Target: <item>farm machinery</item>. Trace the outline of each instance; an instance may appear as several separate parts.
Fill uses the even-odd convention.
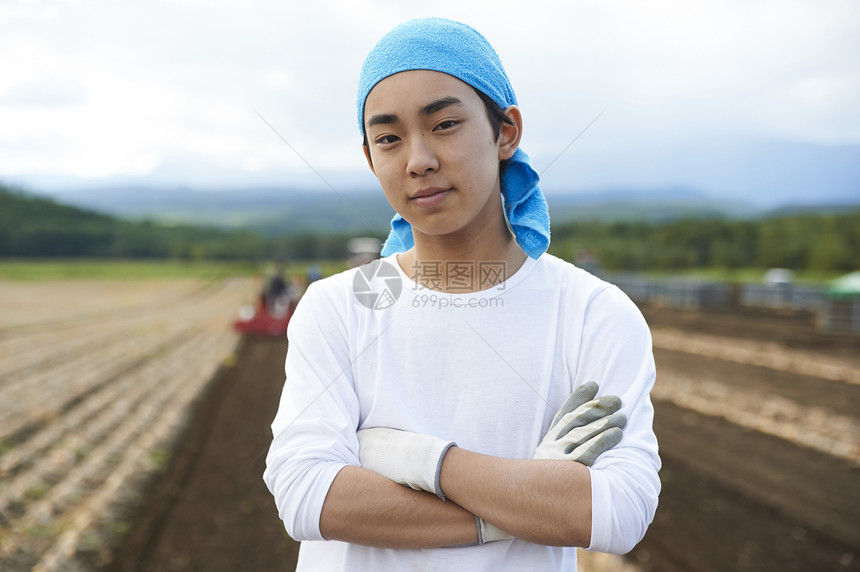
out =
[[[291,317],[298,301],[298,297],[283,277],[280,270],[268,278],[266,285],[258,297],[256,307],[249,304],[244,305],[240,308],[239,317],[233,324],[234,329],[240,333],[265,337],[284,337]]]

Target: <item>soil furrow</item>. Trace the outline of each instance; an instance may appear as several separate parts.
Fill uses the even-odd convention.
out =
[[[821,407],[840,415],[856,417],[860,411],[860,386],[854,385],[817,377],[746,364],[715,358],[659,348],[654,350],[658,374],[668,371],[677,372],[696,372],[696,378],[707,381],[718,382],[733,390],[781,396],[806,407]]]
[[[662,401],[655,401],[655,425],[664,465],[661,475],[663,489],[656,517],[644,540],[628,558],[642,565],[644,570],[665,571],[697,571],[752,570],[764,572],[785,572],[817,570],[860,570],[860,468],[830,456],[711,417],[691,412]]]

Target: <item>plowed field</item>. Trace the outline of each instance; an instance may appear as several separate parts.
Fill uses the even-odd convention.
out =
[[[757,312],[714,314],[643,308],[654,333],[658,380],[654,393],[657,431],[661,449],[663,491],[657,515],[644,541],[626,558],[582,553],[580,568],[585,572],[837,571],[860,570],[860,472],[858,461],[860,410],[860,339],[826,336],[816,332],[812,316]],[[249,339],[236,366],[221,382],[224,386],[194,421],[197,432],[211,432],[208,440],[191,443],[178,459],[175,473],[161,485],[171,503],[154,503],[115,563],[114,570],[292,570],[297,545],[284,536],[270,496],[259,479],[282,378],[283,343]],[[244,440],[244,445],[224,446]]]
[[[186,424],[193,405],[234,350],[237,340],[228,325],[252,286],[246,281],[188,281],[162,282],[92,282],[0,283],[0,546],[0,566],[4,571],[89,569],[110,558],[111,543],[124,532],[123,507],[137,503],[148,478],[163,469],[177,435]]]
[[[860,570],[860,387],[860,338],[826,336],[816,332],[812,316],[752,312],[715,314],[678,312],[645,308],[645,314],[654,332],[658,379],[655,389],[655,425],[664,465],[661,475],[664,488],[656,518],[644,540],[626,559],[646,571],[696,571],[739,570],[784,572]]]
[[[657,515],[644,541],[626,558],[582,554],[583,571],[825,571],[860,570],[860,339],[818,334],[811,316],[765,312],[699,313],[645,307],[644,311],[653,332],[659,377],[653,394],[661,452],[663,491]],[[184,366],[202,344],[180,345],[189,335],[165,327],[150,339],[139,329],[141,340],[117,353],[138,351],[137,361],[126,362],[125,369],[105,357],[101,377],[68,397],[11,407],[1,462],[10,477],[3,476],[2,495],[14,490],[17,497],[2,507],[3,543],[11,570],[21,569],[74,544],[72,563],[93,569],[106,565],[112,570],[291,570],[297,547],[284,533],[261,477],[269,432],[283,378],[284,341],[248,339],[241,344],[234,367],[204,371],[213,381],[196,405],[192,424],[184,431],[161,479],[144,488],[146,502],[133,515],[125,510],[116,537],[124,539],[118,549],[98,541],[106,535],[77,533],[77,543],[61,544],[62,534],[33,526],[49,515],[79,514],[70,506],[87,477],[111,471],[79,468],[101,447],[99,458],[110,459],[134,449],[117,424],[91,417],[112,409],[122,397],[144,404],[168,382],[135,391],[141,380],[93,403],[74,425],[65,419],[113,384],[104,382],[156,363],[148,355],[183,355],[176,367]],[[119,326],[93,333],[88,344],[59,335],[53,344],[73,344],[49,366],[58,369],[85,357],[84,348],[111,347],[125,330]],[[113,499],[128,486],[102,484],[90,498]],[[11,485],[39,464],[42,486]],[[46,364],[45,358],[25,358],[35,342],[20,344],[21,361],[9,371],[25,371],[27,359]],[[107,435],[97,445],[81,446],[77,440],[91,433]],[[38,437],[58,422],[69,423],[69,429],[53,429],[55,437]],[[140,411],[140,427],[162,426]],[[43,377],[54,393],[64,386],[53,376]],[[223,283],[203,290],[213,296],[232,287]],[[37,325],[15,325],[19,334],[38,331]],[[88,506],[112,506],[114,502],[90,500]],[[74,486],[58,484],[78,473]],[[165,397],[155,409],[161,412],[172,399]],[[215,351],[206,358],[220,363]],[[26,445],[33,452],[15,453]],[[82,317],[68,316],[69,325]]]

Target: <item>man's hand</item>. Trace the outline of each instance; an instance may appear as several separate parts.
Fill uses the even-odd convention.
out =
[[[430,492],[446,500],[439,484],[439,477],[444,456],[455,443],[428,435],[382,427],[358,430],[357,435],[359,442],[359,459],[362,467],[371,470],[396,482],[414,489]]]
[[[547,433],[537,448],[533,458],[538,459],[554,459],[575,461],[590,467],[599,455],[613,447],[622,439],[622,428],[626,423],[626,416],[622,413],[615,413],[621,408],[621,399],[616,396],[605,396],[594,399],[599,388],[595,382],[588,382],[575,390],[568,398],[556,414]]]
[[[595,382],[588,382],[575,390],[568,398],[556,414],[547,433],[538,446],[533,457],[537,459],[568,460],[591,466],[599,455],[613,447],[622,439],[622,428],[626,422],[626,415],[617,412],[621,406],[621,399],[616,396],[604,396],[594,400],[599,388]],[[508,533],[476,516],[480,543],[511,538]]]

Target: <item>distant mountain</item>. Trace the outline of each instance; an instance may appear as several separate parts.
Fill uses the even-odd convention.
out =
[[[308,191],[262,188],[209,191],[185,189],[147,189],[140,186],[114,189],[84,189],[63,194],[64,201],[132,219],[148,219],[164,222],[249,230],[268,236],[314,232],[381,233],[386,229],[394,212],[381,192],[357,192],[339,193],[329,189]]]
[[[689,218],[709,218],[713,217],[750,218],[758,216],[764,212],[760,208],[744,202],[715,199],[700,191],[686,188],[648,190],[616,189],[585,193],[565,194],[546,193],[553,220],[560,222],[584,220],[643,220],[651,222],[661,222]]]
[[[561,148],[532,153],[533,164],[541,172],[542,186],[558,216],[625,216],[644,213],[649,218],[664,218],[702,212],[744,216],[797,205],[810,208],[860,203],[860,144],[827,144],[716,133],[686,137],[656,133],[654,138],[627,138],[600,145],[577,145],[558,156]],[[248,172],[238,166],[226,167],[212,164],[209,160],[169,157],[153,171],[138,175],[121,174],[97,181],[49,172],[8,175],[4,180],[66,201],[127,216],[146,216],[229,226],[259,225],[268,231],[326,228],[331,217],[347,227],[375,226],[393,212],[383,201],[378,184],[368,169],[323,172],[324,177],[309,170]],[[594,209],[586,204],[606,203],[606,209]],[[301,216],[294,215],[298,208],[306,209]],[[576,208],[568,211],[567,204],[575,204]]]
[[[645,142],[638,140],[622,141],[605,148],[571,150],[570,164],[576,167],[576,171],[564,170],[565,165],[556,165],[542,176],[545,189],[581,192],[616,188],[627,189],[664,189],[678,187],[700,190],[711,198],[753,205],[759,209],[775,209],[790,205],[824,205],[857,204],[860,200],[860,145],[826,145],[795,141],[741,138],[715,135],[693,139],[659,138]]]
[[[137,187],[82,189],[57,195],[65,202],[132,220],[150,220],[162,223],[193,225],[235,230],[249,230],[269,237],[307,233],[345,233],[378,235],[385,233],[394,212],[380,190],[337,192],[330,189],[305,190],[268,187],[216,190],[199,190],[183,188],[156,189]],[[576,193],[565,193],[552,190],[545,191],[553,223],[583,220],[641,220],[651,222],[664,222],[687,218],[754,218],[776,213],[818,212],[839,211],[843,205],[838,203],[819,205],[783,203],[774,208],[766,208],[756,203],[719,198],[696,189],[677,187],[642,190],[620,188]],[[860,204],[859,197],[853,204]]]

